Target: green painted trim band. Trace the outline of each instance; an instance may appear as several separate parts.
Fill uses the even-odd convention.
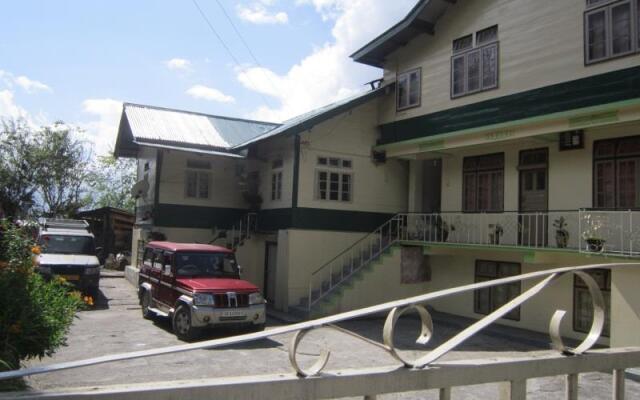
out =
[[[437,112],[380,125],[381,138],[376,149],[389,149],[393,146],[423,143],[426,138],[436,136],[441,139],[453,134],[465,134],[492,129],[499,129],[520,124],[548,120],[554,118],[577,117],[576,112],[615,111],[615,107],[627,106],[640,103],[640,67],[633,67],[544,87]]]
[[[248,211],[245,209],[214,207],[193,206],[187,205],[163,204],[157,204],[154,208],[153,217],[154,215],[153,225],[159,227],[180,228],[208,229],[213,230],[214,227],[220,229],[229,229]]]

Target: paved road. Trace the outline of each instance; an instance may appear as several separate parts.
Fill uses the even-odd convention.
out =
[[[292,373],[286,348],[293,334],[287,334],[256,342],[221,349],[196,351],[107,364],[35,376],[27,380],[33,390],[47,390],[75,387],[91,387],[116,384],[263,374]],[[75,360],[104,355],[181,344],[171,332],[169,322],[161,320],[154,322],[142,319],[134,288],[118,273],[108,272],[101,279],[101,295],[94,310],[80,312],[71,329],[67,346],[59,350],[52,358],[31,362],[30,366]],[[330,328],[310,332],[301,349],[300,360],[313,362],[322,344],[333,352],[326,370],[331,370],[397,364],[388,354],[376,347]],[[515,329],[493,328],[484,334],[476,336],[458,350],[447,355],[446,359],[461,359],[514,356],[522,356],[522,352],[529,351],[544,353],[548,347],[546,336]],[[594,399],[611,398],[611,375],[595,373],[580,375],[580,398]],[[564,383],[560,377],[530,380],[528,384],[529,399],[562,398]],[[435,335],[430,346],[440,343],[458,332],[466,321],[449,317],[435,321]],[[491,399],[497,396],[497,385],[492,384],[453,389],[454,398]],[[381,342],[382,320],[365,320],[346,323],[343,327],[375,340]],[[412,342],[416,336],[418,325],[416,321],[401,321],[396,340],[410,352],[416,349]],[[436,399],[437,392],[425,392],[380,396],[384,399]],[[629,399],[640,399],[640,383],[627,380],[627,394]],[[235,334],[229,331],[209,334],[206,338],[211,338]],[[280,323],[269,319],[268,324],[272,327]]]

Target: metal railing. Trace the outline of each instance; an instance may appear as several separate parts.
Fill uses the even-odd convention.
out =
[[[118,399],[177,398],[181,396],[192,398],[218,398],[235,399],[251,397],[255,399],[278,398],[323,398],[362,395],[370,399],[381,393],[412,391],[423,389],[440,389],[440,399],[450,399],[451,387],[494,382],[506,382],[504,398],[526,399],[526,381],[536,377],[566,375],[566,399],[577,399],[578,373],[609,370],[613,372],[613,398],[624,399],[624,369],[640,366],[640,347],[590,351],[601,335],[604,326],[606,309],[603,295],[597,283],[587,271],[591,269],[640,268],[640,263],[628,264],[605,264],[557,268],[467,285],[403,299],[318,319],[286,326],[278,326],[262,332],[162,348],[118,354],[0,373],[0,380],[15,378],[118,361],[227,346],[266,338],[272,336],[295,332],[289,347],[289,360],[296,374],[222,379],[208,381],[147,384],[141,387],[130,386],[72,392],[73,396],[63,392],[26,394],[31,398],[91,398]],[[558,353],[548,356],[529,356],[520,359],[440,362],[441,358],[485,328],[534,297],[559,280],[563,275],[575,275],[584,282],[592,298],[593,316],[592,325],[585,339],[576,347],[565,346],[559,330],[566,311],[557,310],[552,314],[549,325],[552,347]],[[536,279],[540,280],[505,304],[418,358],[409,358],[394,345],[396,324],[402,315],[411,311],[417,312],[421,323],[421,331],[416,342],[425,346],[430,340],[434,331],[432,318],[424,305],[433,300],[501,285]],[[404,367],[391,366],[323,374],[331,353],[324,348],[314,365],[303,368],[297,361],[298,348],[306,333],[322,327],[331,327],[379,347],[401,362]],[[340,322],[377,314],[388,311],[383,330],[383,343],[378,343],[335,325]],[[0,398],[25,398],[21,395],[7,394]]]
[[[482,213],[448,212],[423,214],[417,213],[402,213],[396,215],[384,224],[315,270],[309,278],[307,294],[300,302],[310,312],[312,307],[327,297],[339,287],[350,281],[355,273],[379,258],[387,249],[400,241],[413,241],[427,243],[439,243],[536,248],[567,249],[583,252],[611,254],[629,256],[640,256],[640,211],[605,211],[580,209],[522,213],[518,212]]]
[[[250,238],[252,233],[257,232],[257,213],[250,212],[246,214],[238,221],[233,225],[231,229],[227,231],[227,247],[233,250],[235,250],[244,243],[244,241]]]
[[[403,232],[406,224],[404,215],[398,214],[364,237],[315,270],[311,275],[309,280],[307,298],[300,301],[305,304],[308,310],[335,288],[347,280],[366,265],[375,260],[391,246],[403,238]]]

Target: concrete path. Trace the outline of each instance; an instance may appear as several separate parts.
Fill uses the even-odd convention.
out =
[[[140,359],[34,376],[27,380],[32,390],[51,390],[75,387],[91,387],[118,384],[233,376],[292,373],[286,348],[293,335],[287,334],[256,342],[215,350],[201,350],[185,353]],[[103,355],[181,344],[171,332],[169,322],[161,319],[153,322],[142,318],[135,290],[123,277],[123,272],[103,272],[101,283],[101,297],[97,299],[95,309],[81,312],[72,327],[66,347],[62,348],[51,358],[30,362],[29,365],[40,365],[87,358]],[[330,328],[312,331],[303,342],[299,359],[311,363],[319,353],[321,346],[326,346],[333,352],[326,370],[332,370],[398,364],[387,353],[372,345]],[[548,338],[544,335],[513,328],[492,327],[482,335],[476,336],[461,348],[447,355],[446,359],[462,359],[517,356],[530,351],[543,353],[548,351]],[[611,398],[611,375],[601,373],[580,375],[580,399],[596,399]],[[561,377],[530,380],[528,384],[528,399],[562,399],[564,383]],[[448,316],[436,316],[434,337],[428,347],[432,347],[452,336],[469,322],[465,319]],[[492,384],[453,389],[453,399],[491,399],[497,396],[499,386]],[[382,342],[382,319],[346,322],[343,327],[377,341]],[[418,348],[412,342],[417,337],[418,323],[410,319],[401,321],[396,339],[406,351],[417,354]],[[437,392],[432,391],[379,396],[383,399],[437,399]],[[627,379],[627,399],[640,399],[640,384]],[[234,335],[234,331],[210,332],[207,338]],[[267,325],[274,327],[279,321],[269,320]]]

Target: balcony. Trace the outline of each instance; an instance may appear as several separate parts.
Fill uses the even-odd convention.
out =
[[[477,213],[447,212],[431,214],[402,214],[404,229],[401,240],[431,243],[510,247],[538,249],[556,249],[584,253],[614,256],[636,257],[640,256],[640,211],[627,210],[623,211],[584,210],[554,211],[525,213],[513,212],[491,213]]]

